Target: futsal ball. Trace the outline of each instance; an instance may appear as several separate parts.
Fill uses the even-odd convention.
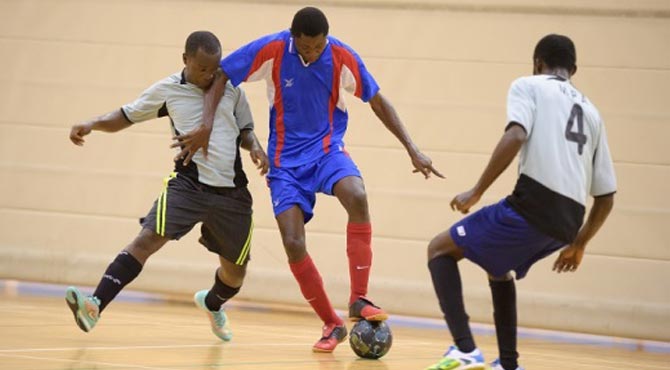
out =
[[[392,345],[393,339],[392,333],[390,327],[384,322],[375,322],[364,320],[360,320],[352,327],[349,338],[349,342],[352,349],[359,357],[370,359],[378,359],[385,355],[390,349]]]

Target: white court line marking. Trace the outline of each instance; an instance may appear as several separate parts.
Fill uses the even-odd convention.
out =
[[[234,347],[258,347],[259,343],[250,343],[246,344],[232,343],[222,344],[203,344],[181,345],[158,345],[136,346],[110,346],[88,347],[73,347],[51,348],[34,348],[12,349],[4,349],[0,350],[0,355],[8,353],[45,352],[72,351],[84,349],[88,351],[99,350],[130,350],[153,349],[168,349],[191,348],[204,348],[217,346]],[[283,347],[306,346],[311,344],[305,343],[265,343],[260,346],[267,347]]]
[[[75,360],[69,359],[63,359],[44,357],[21,355],[12,355],[4,354],[0,353],[0,356],[4,357],[13,358],[19,358],[36,360],[53,361],[71,363],[77,363],[91,365],[95,365],[108,366],[117,368],[120,367],[141,369],[150,370],[179,370],[181,369],[162,367],[153,367],[147,366],[116,363],[103,362],[99,361]]]

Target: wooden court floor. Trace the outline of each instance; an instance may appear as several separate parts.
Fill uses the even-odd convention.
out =
[[[391,370],[423,369],[438,359],[448,343],[446,329],[433,325],[423,325],[408,319],[394,319],[390,321],[394,336],[394,344],[389,354],[380,360],[358,360],[345,341],[333,354],[313,354],[310,347],[320,334],[320,324],[313,314],[300,310],[243,303],[233,304],[228,311],[235,337],[228,343],[222,343],[210,333],[207,317],[192,304],[157,300],[134,301],[125,299],[113,302],[107,309],[97,327],[91,333],[83,333],[76,326],[63,298],[54,294],[11,294],[0,292],[0,370],[119,370],[143,369],[148,370],[263,369],[360,370],[364,369]],[[660,343],[661,350],[655,353],[619,346],[580,344],[575,342],[543,340],[526,335],[520,340],[521,364],[528,370],[555,370],[670,369],[670,346]],[[493,359],[497,354],[493,335],[480,334],[475,338],[488,359]]]

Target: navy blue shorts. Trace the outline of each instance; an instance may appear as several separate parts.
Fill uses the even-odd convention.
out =
[[[280,168],[272,167],[267,177],[270,190],[275,217],[297,204],[303,212],[305,224],[313,217],[313,210],[316,200],[316,193],[320,192],[329,195],[333,195],[333,186],[344,177],[352,176],[361,177],[361,173],[346,151],[342,150],[333,150],[317,160],[297,167],[287,168]]]
[[[533,264],[563,247],[565,243],[548,236],[540,232],[532,226],[520,215],[519,215],[504,198],[498,203],[485,207],[454,224],[450,230],[450,234],[456,245],[463,249],[465,257],[480,266],[491,275],[495,277],[501,276],[511,271],[515,271],[517,280],[523,278]]]

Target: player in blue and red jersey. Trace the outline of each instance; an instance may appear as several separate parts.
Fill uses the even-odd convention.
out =
[[[379,91],[379,87],[356,52],[346,44],[329,35],[327,18],[319,9],[308,7],[296,12],[290,29],[263,37],[240,48],[221,61],[222,77],[217,80],[206,96],[203,127],[176,138],[183,149],[180,155],[187,162],[200,147],[206,152],[213,116],[213,109],[228,79],[236,86],[245,81],[266,80],[270,105],[270,131],[268,148],[271,164],[268,179],[274,210],[290,266],[304,296],[324,323],[322,338],[312,347],[315,352],[331,352],[347,335],[346,327],[334,310],[325,291],[321,276],[306,250],[305,225],[312,217],[317,192],[336,196],[348,213],[347,248],[351,286],[349,317],[354,321],[362,319],[377,321],[387,320],[388,315],[366,297],[372,259],[370,218],[365,187],[359,170],[344,148],[343,140],[347,127],[348,115],[341,92],[347,91],[370,105],[375,114],[406,148],[416,172],[421,172],[427,179],[432,174],[443,177],[432,165],[431,159],[421,153],[411,139],[392,105]]]

